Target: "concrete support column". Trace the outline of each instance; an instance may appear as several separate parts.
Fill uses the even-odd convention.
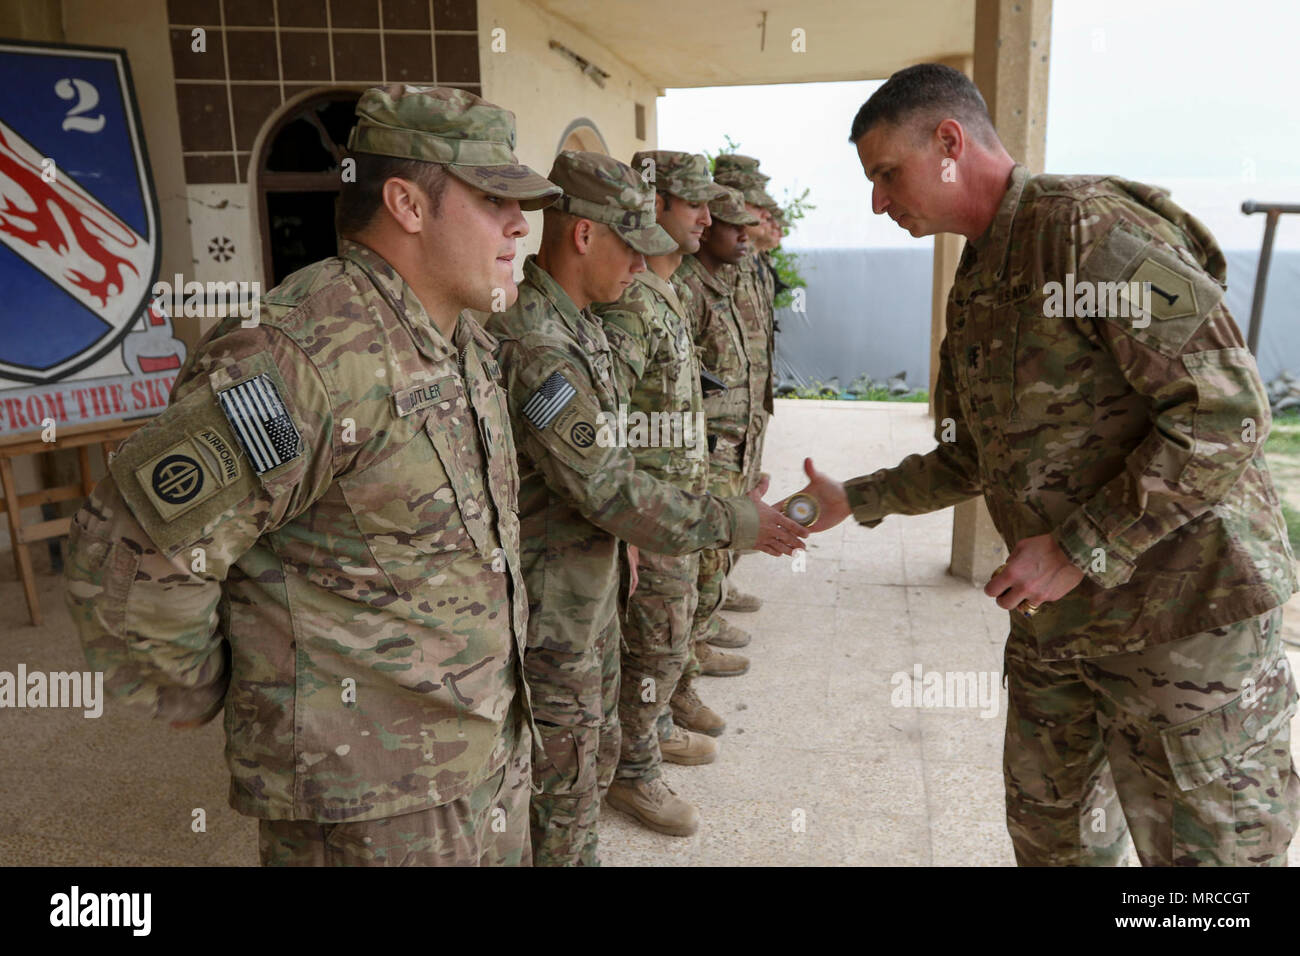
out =
[[[973,77],[986,101],[997,132],[1009,153],[1036,173],[1042,172],[1044,162],[1052,0],[976,0]],[[992,522],[982,497],[959,505],[955,508],[950,573],[982,586],[1005,557],[1007,552]],[[937,299],[940,259],[939,240],[936,236],[935,274]],[[932,355],[932,383],[938,356]]]

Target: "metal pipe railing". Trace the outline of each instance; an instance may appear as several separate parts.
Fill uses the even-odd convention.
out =
[[[1241,207],[1243,214],[1249,215],[1258,212],[1266,214],[1266,221],[1262,248],[1256,274],[1247,344],[1252,354],[1258,358],[1257,350],[1262,322],[1262,315],[1268,272],[1271,261],[1272,249],[1278,220],[1281,214],[1293,214],[1300,213],[1300,204],[1274,203],[1262,203],[1251,200],[1245,200]]]

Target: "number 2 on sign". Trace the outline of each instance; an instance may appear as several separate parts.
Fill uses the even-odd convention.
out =
[[[56,93],[61,99],[70,100],[77,96],[77,102],[68,112],[62,123],[62,129],[95,133],[103,129],[106,121],[102,112],[92,117],[79,115],[94,109],[99,101],[99,94],[92,84],[80,78],[71,79],[65,78],[57,81],[54,88]]]

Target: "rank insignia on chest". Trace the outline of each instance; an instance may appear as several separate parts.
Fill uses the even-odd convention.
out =
[[[302,455],[300,434],[281,401],[276,384],[264,373],[218,393],[218,400],[235,435],[244,449],[256,473],[260,475]]]
[[[522,414],[538,430],[546,429],[576,395],[576,390],[558,371],[551,374],[528,400],[523,407]]]
[[[975,370],[979,368],[981,352],[981,347],[977,344],[968,347],[966,351],[966,356],[968,368]]]

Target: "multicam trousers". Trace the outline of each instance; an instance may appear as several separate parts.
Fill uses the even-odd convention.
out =
[[[727,593],[727,577],[734,562],[734,552],[726,549],[710,550],[700,552],[697,586],[698,600],[693,618],[691,639],[688,660],[682,676],[681,684],[684,688],[701,671],[695,651],[696,645],[706,642],[718,633],[719,625],[718,616]],[[736,497],[745,494],[748,489],[746,476],[738,472],[715,468],[711,464],[709,478],[709,493],[723,497]]]
[[[531,735],[523,718],[513,722],[518,739],[504,766],[467,795],[446,804],[406,814],[367,821],[331,823],[297,820],[260,820],[259,849],[263,866],[506,866],[531,864],[528,822],[528,805],[532,782],[530,767]]]
[[[1300,784],[1290,754],[1290,721],[1296,707],[1296,685],[1280,641],[1281,610],[1137,652],[1087,660],[1045,661],[1038,658],[1030,638],[1014,629],[1004,653],[1009,696],[1004,758],[1008,827],[1020,865],[1112,865],[1122,860],[1128,830],[1143,865],[1283,865],[1300,811]]]
[[[533,794],[530,811],[534,866],[597,865],[598,823],[601,801],[614,777],[620,752],[619,695],[620,669],[620,624],[615,613],[590,647],[570,651],[547,647],[529,648],[525,657],[525,672],[532,694],[534,716],[545,748],[533,750],[533,781],[540,792]]]
[[[622,730],[621,757],[616,775],[620,779],[653,779],[659,776],[662,759],[659,744],[663,725],[670,721],[669,702],[687,662],[696,601],[699,555],[667,556],[641,551],[638,563],[639,585],[628,601],[626,625],[623,632],[625,642],[619,700],[619,718]]]

